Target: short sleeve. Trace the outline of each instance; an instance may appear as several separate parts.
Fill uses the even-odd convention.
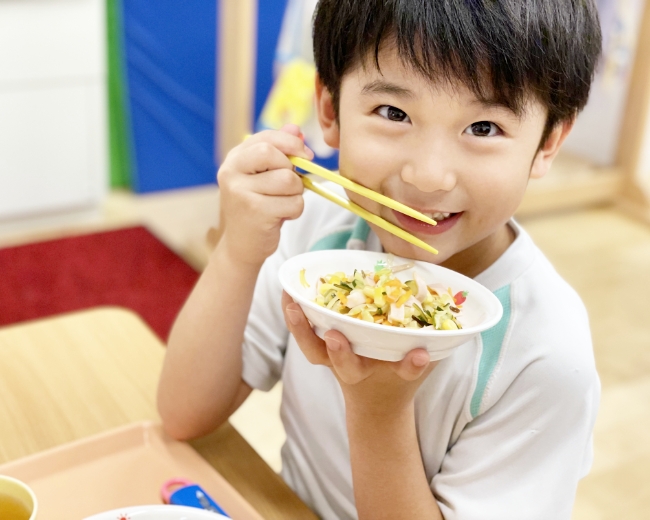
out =
[[[600,385],[595,368],[575,367],[563,360],[538,358],[517,375],[499,399],[488,409],[469,423],[444,458],[440,472],[431,480],[431,486],[446,520],[570,520],[578,480],[587,474],[592,462],[592,435],[600,394]]]
[[[278,278],[278,271],[285,259],[283,248],[279,247],[275,253],[269,257],[263,265],[258,277],[242,345],[242,358],[243,362],[242,375],[243,380],[252,387],[264,391],[269,391],[274,386],[281,376],[288,335],[281,306],[282,288]]]

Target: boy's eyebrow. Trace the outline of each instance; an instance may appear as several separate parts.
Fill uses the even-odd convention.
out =
[[[514,116],[520,119],[521,115],[516,113],[513,109],[504,102],[493,99],[475,99],[469,104],[475,105],[479,105],[484,108],[489,109],[498,109],[506,111],[510,113]]]
[[[392,83],[381,80],[375,80],[365,85],[362,90],[362,94],[390,94],[404,98],[412,98],[416,96],[411,90]]]

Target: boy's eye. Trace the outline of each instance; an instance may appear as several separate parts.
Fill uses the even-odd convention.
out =
[[[468,127],[465,131],[465,133],[475,136],[480,137],[491,137],[496,136],[501,134],[501,130],[496,124],[486,121],[483,121],[474,123]]]
[[[409,116],[403,111],[398,108],[391,106],[385,105],[378,108],[378,114],[387,119],[392,121],[401,122],[410,122]]]

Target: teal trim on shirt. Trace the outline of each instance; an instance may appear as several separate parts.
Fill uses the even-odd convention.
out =
[[[359,218],[352,229],[343,230],[335,232],[320,239],[310,248],[310,251],[331,250],[336,250],[347,249],[348,242],[351,240],[359,240],[365,243],[371,230],[367,223],[364,219]]]
[[[371,230],[367,222],[363,218],[358,218],[358,219],[352,232],[350,239],[354,239],[359,240],[363,242],[367,242],[368,237]]]
[[[476,418],[478,416],[487,385],[494,371],[500,356],[506,332],[510,321],[511,313],[510,285],[497,289],[494,293],[502,304],[503,310],[503,315],[500,321],[495,326],[481,334],[483,347],[479,364],[479,368],[476,387],[470,405],[470,410],[472,418]]]
[[[320,239],[310,248],[310,251],[330,250],[337,249],[345,249],[349,240],[353,233],[352,229],[335,232]]]

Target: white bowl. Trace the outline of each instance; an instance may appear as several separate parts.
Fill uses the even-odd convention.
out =
[[[456,272],[433,264],[405,259],[382,253],[352,250],[327,250],[307,253],[290,258],[280,267],[279,278],[285,291],[300,305],[318,336],[322,338],[326,331],[334,329],[345,335],[356,354],[375,359],[390,361],[400,361],[411,349],[426,348],[432,361],[443,359],[451,354],[454,348],[466,342],[474,336],[496,325],[501,318],[503,310],[498,298],[485,287],[473,280]],[[367,322],[346,316],[315,304],[317,280],[321,277],[338,272],[352,274],[355,269],[372,272],[378,260],[389,261],[390,258],[395,266],[413,261],[417,273],[428,285],[439,284],[451,288],[453,292],[468,291],[467,299],[458,318],[463,327],[459,330],[412,329],[392,327]],[[395,275],[404,282],[413,278],[413,268]],[[305,276],[310,287],[304,287],[299,279],[301,269],[306,269]]]
[[[83,520],[221,520],[228,520],[226,517],[220,514],[196,508],[183,506],[171,505],[145,505],[122,508],[97,514],[86,518]]]

